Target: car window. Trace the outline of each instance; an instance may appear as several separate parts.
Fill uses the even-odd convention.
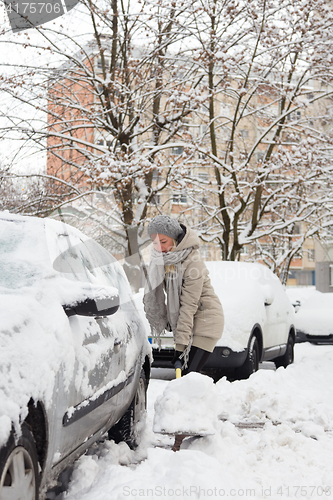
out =
[[[118,279],[114,264],[117,260],[96,242],[91,239],[83,240],[75,235],[65,233],[57,235],[57,245],[60,252],[53,262],[53,268],[63,276],[72,279],[83,281],[96,282],[96,280],[112,286],[116,286]]]
[[[57,255],[53,261],[53,268],[63,276],[74,281],[92,282],[92,276],[90,270],[91,267],[84,257],[84,243],[78,238],[68,234],[66,231],[65,233],[55,235],[55,245],[58,251]]]
[[[46,223],[46,229],[49,252],[52,262],[53,269],[66,278],[72,280],[108,285],[117,288],[123,305],[126,303],[131,304],[131,290],[124,272],[119,262],[106,250],[93,239],[86,238],[79,232],[64,224],[61,230],[58,222],[56,226],[53,221],[48,220]]]
[[[26,222],[0,221],[0,286],[13,289],[30,286],[38,279],[42,276],[42,269],[43,239],[38,226],[34,227],[29,231],[26,231]]]

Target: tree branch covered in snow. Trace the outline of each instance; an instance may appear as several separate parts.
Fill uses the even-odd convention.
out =
[[[191,53],[206,86],[206,98],[203,107],[196,114],[199,120],[206,125],[205,133],[192,139],[198,153],[193,163],[213,173],[208,176],[210,180],[203,186],[193,177],[192,199],[200,202],[204,194],[205,201],[201,203],[202,219],[197,226],[204,241],[218,241],[224,259],[237,260],[245,245],[265,247],[270,256],[271,267],[277,271],[292,258],[305,236],[319,231],[323,220],[331,217],[332,136],[330,128],[332,108],[332,46],[330,32],[333,19],[332,12],[324,1],[296,2],[282,1],[220,2],[212,0],[203,4],[199,2],[194,10],[195,28],[192,33],[197,42]],[[295,225],[304,222],[301,236],[295,235]],[[254,254],[254,258],[262,258],[262,252]],[[270,251],[268,245],[274,241]]]
[[[331,190],[333,137],[331,132],[333,84],[331,27],[333,14],[325,0],[280,0],[217,0],[172,2],[144,0],[136,5],[116,0],[97,2],[83,0],[80,7],[90,26],[86,34],[78,37],[63,29],[37,28],[34,40],[29,40],[29,33],[11,41],[25,47],[28,54],[41,54],[48,63],[27,59],[2,74],[1,88],[15,105],[8,109],[6,125],[1,127],[2,137],[20,138],[47,152],[48,175],[60,180],[52,185],[53,191],[65,183],[74,188],[65,191],[63,200],[54,199],[54,208],[63,209],[63,204],[85,197],[86,204],[76,216],[85,220],[90,217],[105,235],[109,231],[128,257],[134,256],[133,266],[138,267],[143,223],[153,211],[163,211],[165,202],[156,202],[157,196],[177,189],[190,199],[182,214],[199,231],[203,242],[218,242],[223,259],[237,260],[246,245],[250,248],[249,259],[263,259],[279,274],[285,276],[291,259],[307,235],[317,234],[330,219],[332,202]],[[27,110],[22,118],[17,102]]]

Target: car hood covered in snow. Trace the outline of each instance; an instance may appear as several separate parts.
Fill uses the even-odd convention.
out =
[[[333,293],[322,293],[318,291],[314,291],[309,298],[303,301],[302,302],[295,316],[295,323],[296,329],[304,333],[316,336],[327,336],[333,334]]]

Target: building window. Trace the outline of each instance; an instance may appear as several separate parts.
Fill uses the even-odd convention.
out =
[[[230,117],[230,108],[227,104],[223,103],[221,103],[220,106],[220,112],[222,116],[226,117]]]
[[[102,69],[103,68],[103,64],[102,59],[100,56],[97,60],[97,67],[98,69]],[[109,58],[105,57],[104,58],[104,62],[106,69],[108,69],[110,65],[110,61]]]
[[[171,149],[171,154],[174,155],[180,155],[182,154],[184,149],[183,146],[176,146]]]
[[[185,193],[173,193],[173,203],[176,204],[187,203],[187,197]]]
[[[307,249],[307,253],[308,261],[315,261],[315,249]]]
[[[185,118],[184,120],[183,118],[182,128],[184,131],[188,131],[189,129],[190,120]]]
[[[301,117],[301,111],[297,110],[298,111],[294,111],[287,115],[286,118],[287,121],[295,121],[300,119]]]
[[[151,203],[152,201],[152,204],[156,205],[160,205],[161,203],[161,196],[159,194],[155,194],[153,197]]]
[[[296,280],[296,285],[299,286],[315,286],[315,271],[307,270],[291,270],[289,273],[288,278],[294,280]]]
[[[209,178],[209,176],[207,172],[199,172],[198,177],[199,180],[202,181],[207,182]]]
[[[97,142],[97,145],[104,146],[106,146],[109,150],[112,146],[112,141],[109,140],[107,141],[103,139],[99,139]]]
[[[244,129],[243,129],[241,130],[240,131],[240,136],[243,138],[247,138],[249,137],[249,133],[248,130]]]
[[[264,158],[265,154],[265,152],[258,152],[256,153],[257,157],[257,161],[259,162],[262,162]]]
[[[208,126],[204,124],[202,125],[200,125],[200,131],[201,135],[205,135],[206,134],[208,130]]]
[[[158,169],[154,169],[153,171],[153,175],[152,178],[154,181],[158,181],[161,177],[162,175]]]
[[[293,270],[289,270],[288,276],[288,280],[289,279],[293,280],[296,279],[296,272]]]

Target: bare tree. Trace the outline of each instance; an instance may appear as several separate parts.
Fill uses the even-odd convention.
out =
[[[81,7],[90,21],[89,36],[82,38],[46,27],[36,29],[39,37],[33,43],[23,38],[12,43],[25,45],[27,49],[49,54],[49,62],[43,65],[22,63],[15,71],[3,77],[1,87],[5,93],[31,110],[22,119],[13,108],[8,114],[10,125],[2,128],[2,135],[14,133],[48,152],[48,171],[46,176],[52,184],[51,192],[62,193],[62,200],[49,193],[50,207],[61,210],[69,201],[80,209],[80,218],[92,218],[101,235],[110,233],[127,257],[127,263],[134,270],[139,268],[142,225],[158,195],[170,188],[186,189],[193,202],[182,216],[197,213],[195,221],[204,241],[214,241],[220,244],[222,259],[236,260],[246,245],[252,250],[254,259],[264,259],[280,276],[285,276],[291,259],[307,235],[316,234],[330,215],[331,201],[330,191],[332,138],[330,130],[332,85],[331,40],[332,12],[325,0],[280,0],[184,0],[178,3],[146,0],[134,5],[116,0],[93,3],[89,0],[82,0]],[[198,169],[203,167],[210,172],[207,179],[198,177]],[[181,148],[181,154],[172,155],[170,149]]]
[[[188,93],[188,83],[183,75],[187,72],[186,62],[177,57],[175,46],[183,36],[183,26],[179,20],[184,14],[183,5],[161,1],[152,3],[146,0],[138,7],[118,0],[96,3],[83,0],[82,6],[90,20],[91,37],[82,44],[76,38],[48,28],[36,28],[41,36],[35,46],[27,42],[28,49],[46,50],[64,61],[61,65],[48,64],[41,67],[37,63],[29,69],[22,63],[19,71],[3,79],[1,88],[13,98],[31,109],[24,120],[13,114],[10,125],[4,132],[15,131],[20,139],[24,138],[34,142],[36,148],[47,148],[47,178],[53,179],[52,190],[61,190],[65,185],[69,188],[65,197],[52,205],[54,210],[62,208],[65,203],[80,203],[81,214],[94,214],[94,221],[106,231],[113,231],[118,244],[123,247],[128,266],[137,275],[140,262],[140,229],[155,195],[180,175],[175,166],[175,159],[170,153],[184,116],[193,108],[194,93]],[[153,183],[154,172],[163,172],[161,183]],[[37,109],[38,117],[30,118]]]
[[[212,170],[214,180],[207,180],[205,187],[205,202],[201,201],[199,187],[193,191],[193,198],[204,216],[197,228],[202,230],[202,240],[219,242],[223,259],[235,261],[246,244],[261,252],[254,257],[263,259],[262,251],[265,246],[266,260],[277,273],[285,276],[292,256],[298,251],[306,235],[312,235],[320,229],[320,221],[329,216],[332,199],[329,187],[332,171],[332,137],[328,125],[331,121],[327,107],[333,93],[330,34],[333,18],[332,12],[325,1],[289,2],[291,1],[254,0],[250,2],[210,0],[193,4],[193,25],[192,34],[196,42],[191,52],[191,59],[197,61],[199,73],[205,86],[206,100],[195,118],[206,125],[203,135],[193,136],[192,141],[202,158],[196,163]],[[303,221],[302,234],[295,234],[295,227]],[[212,203],[206,203],[208,192]]]
[[[36,174],[34,175],[15,173],[12,172],[9,167],[4,168],[0,168],[0,209],[9,211],[13,213],[30,215],[33,214],[39,216],[46,216],[51,214],[54,206],[60,203],[65,203],[66,198],[70,196],[72,190],[71,186],[59,184],[58,179],[49,176]]]

